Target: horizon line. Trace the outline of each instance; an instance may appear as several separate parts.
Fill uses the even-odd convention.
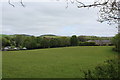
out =
[[[47,33],[38,35],[30,34],[21,33],[11,34],[0,33],[0,35],[25,35],[34,36],[38,37],[36,36],[49,35],[62,36],[68,36],[69,37],[73,35],[65,35],[52,34],[48,33],[48,35]],[[107,36],[105,35],[86,35],[82,34],[84,35],[75,35],[77,36],[90,36],[103,37],[114,37],[116,35],[111,35]],[[74,35],[76,34],[72,34]]]

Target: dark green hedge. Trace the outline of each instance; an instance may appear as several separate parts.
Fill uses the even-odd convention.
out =
[[[80,41],[79,46],[96,46],[96,43],[94,42],[81,42]]]

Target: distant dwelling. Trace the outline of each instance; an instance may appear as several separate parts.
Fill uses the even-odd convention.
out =
[[[21,49],[25,50],[28,48],[24,47]]]
[[[9,46],[6,47],[5,48],[4,46],[3,51],[7,51],[12,48]]]
[[[5,46],[7,47],[2,48],[2,51],[7,51],[20,50],[26,50],[28,48],[24,47],[22,48],[16,47],[14,47],[14,48],[10,46]]]
[[[86,42],[94,42],[98,45],[103,46],[104,45],[108,45],[112,44],[110,40],[89,40]]]
[[[19,49],[15,47],[16,48],[12,48],[15,50]]]

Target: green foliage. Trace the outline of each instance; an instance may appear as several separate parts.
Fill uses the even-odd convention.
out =
[[[50,39],[48,38],[43,37],[41,41],[41,47],[44,48],[49,48],[50,46]]]
[[[3,37],[5,38],[2,38],[2,45],[3,47],[8,46],[10,46],[10,42],[7,38]]]
[[[104,64],[96,66],[94,70],[93,71],[89,70],[88,71],[84,71],[84,75],[86,79],[87,78],[89,80],[90,78],[94,79],[103,78],[110,78],[112,80],[116,78],[116,79],[120,79],[119,72],[120,64],[120,60],[118,59],[109,59],[111,60],[106,60]]]
[[[33,36],[25,35],[21,35],[23,34],[19,35],[18,34],[16,35],[10,35],[10,36],[8,35],[1,37],[3,41],[2,44],[3,44],[2,47],[10,46],[14,46],[23,49],[21,48],[26,47],[28,49],[34,49],[47,48],[60,47],[75,46],[79,46],[77,45],[84,46],[94,46],[95,44],[96,43],[90,42],[84,42],[90,39],[95,39],[99,37],[91,36],[82,36],[76,37],[78,36],[74,35],[71,37],[56,36],[54,35],[45,35],[37,37]],[[79,42],[81,43],[78,43]]]
[[[96,43],[94,42],[79,42],[79,46],[96,46]]]
[[[120,33],[116,35],[113,39],[114,40],[112,40],[115,46],[115,49],[113,49],[119,52],[120,52]]]
[[[62,37],[58,39],[61,41],[60,42],[60,46],[63,47],[70,46],[70,38],[66,37]]]
[[[26,47],[28,49],[34,49],[43,48],[58,47],[65,47],[70,45],[70,39],[67,37],[53,37],[55,38],[49,37],[42,37],[44,36],[40,37],[38,37],[23,35],[15,35],[11,37],[9,36],[1,37],[3,41],[3,43],[2,43],[4,47],[9,46],[13,46],[18,47],[22,49],[24,47]]]
[[[79,37],[83,37],[87,40],[111,40],[113,38],[111,37],[104,37],[92,36],[81,36]]]
[[[70,40],[72,46],[77,46],[78,44],[78,39],[76,35],[73,35]]]
[[[33,49],[37,48],[36,38],[33,36],[32,37],[28,37],[24,40],[23,44],[25,48],[26,47],[28,49]]]
[[[84,36],[78,36],[78,38],[79,42],[83,42],[87,41],[86,37]]]
[[[0,50],[2,47],[2,38],[0,36]]]
[[[15,35],[14,39],[16,46],[15,44],[16,47],[23,46],[24,40],[25,39],[23,35]]]
[[[56,47],[60,46],[60,42],[58,38],[51,38],[50,41],[50,47]]]
[[[36,45],[37,43],[36,47],[38,48],[41,48],[41,42],[42,38],[40,37],[36,37]]]

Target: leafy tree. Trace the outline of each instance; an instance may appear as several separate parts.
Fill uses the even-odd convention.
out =
[[[43,37],[41,41],[41,47],[44,48],[49,48],[50,46],[50,42],[49,44],[50,39],[48,38]]]
[[[15,43],[15,45],[16,47],[23,46],[24,40],[25,39],[23,35],[15,35],[14,39]]]
[[[27,37],[24,42],[23,45],[24,43],[24,47],[26,47],[28,49],[33,49],[37,48],[37,44],[35,39],[36,39],[34,36],[30,37],[32,36],[28,37]]]
[[[68,37],[63,37],[59,38],[60,40],[60,46],[63,47],[70,46],[71,42],[70,44],[70,38]]]
[[[76,35],[73,35],[70,40],[72,46],[77,46],[78,44],[78,39]]]
[[[37,48],[41,48],[41,42],[42,38],[40,37],[36,37]]]
[[[16,43],[13,36],[12,38],[11,36],[10,41],[11,46],[16,46]]]
[[[2,37],[0,37],[0,50],[2,47]]]
[[[120,52],[120,33],[118,34],[113,38],[113,42],[115,46],[115,50]]]
[[[60,42],[59,39],[55,38],[51,38],[50,41],[50,47],[59,47],[60,46]]]
[[[3,47],[10,46],[10,41],[4,37],[2,37],[2,45]]]

